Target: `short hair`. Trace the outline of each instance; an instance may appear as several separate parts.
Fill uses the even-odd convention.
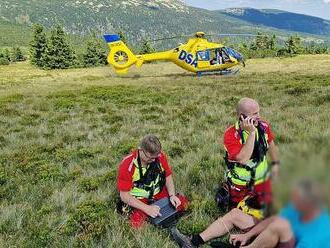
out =
[[[253,103],[259,105],[259,104],[255,99],[247,97],[244,97],[240,99],[236,106],[236,111],[238,115],[242,113],[242,109],[245,104],[248,103]]]
[[[140,148],[149,153],[153,155],[159,154],[160,153],[162,148],[161,144],[159,140],[155,135],[149,134],[145,136],[144,136],[140,142]]]
[[[300,179],[296,184],[296,188],[300,194],[300,196],[302,200],[307,202],[307,203],[311,204],[316,207],[320,207],[323,205],[324,199],[324,195],[323,197],[321,186],[317,183],[309,179]]]

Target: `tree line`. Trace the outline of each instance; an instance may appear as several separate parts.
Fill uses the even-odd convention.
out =
[[[49,38],[47,35],[43,26],[39,24],[33,25],[33,35],[30,44],[30,60],[32,64],[40,68],[47,69],[63,69],[76,67],[93,67],[107,64],[107,56],[108,52],[105,42],[94,34],[85,42],[85,47],[83,52],[79,54],[73,47],[68,36],[64,31],[62,26],[57,25],[52,29]],[[155,51],[147,41],[143,41],[137,52],[143,54]],[[119,32],[119,36],[125,43],[127,40],[123,32]]]
[[[12,62],[16,62],[25,61],[26,59],[22,51],[19,47],[15,46],[10,49],[6,48],[2,50],[0,50],[0,65],[8,65]]]
[[[29,62],[39,68],[46,69],[63,69],[70,68],[93,67],[107,64],[107,47],[105,42],[94,33],[87,39],[82,39],[84,47],[82,51],[75,49],[69,36],[65,32],[62,26],[57,25],[52,28],[49,34],[47,34],[44,27],[38,23],[32,26],[32,38],[29,44]],[[294,56],[300,54],[324,54],[330,52],[328,45],[324,43],[310,42],[305,42],[302,38],[297,35],[288,37],[287,40],[281,41],[274,35],[264,35],[260,33],[251,41],[242,41],[231,44],[228,39],[221,42],[226,45],[232,47],[241,53],[247,58],[279,57],[286,56]],[[0,65],[7,65],[13,62],[25,61],[27,58],[19,47],[15,47],[8,49],[0,50]],[[155,52],[154,47],[146,40],[142,40],[141,44],[133,46],[132,50],[139,54],[143,54]],[[126,43],[127,41],[125,34],[120,31],[118,33],[122,41]]]
[[[275,36],[277,35],[264,35],[259,33],[253,41],[249,43],[243,42],[236,44],[230,44],[240,52],[247,58],[255,58],[274,57],[293,56],[301,54],[326,54],[330,52],[328,44],[314,41],[310,42],[304,42],[303,38],[302,38],[297,35],[289,36],[286,40],[282,41]]]
[[[106,56],[107,52],[103,42],[93,34],[86,42],[84,50],[82,54],[78,54],[73,47],[68,36],[64,31],[62,26],[57,25],[51,30],[50,35],[47,35],[43,26],[39,24],[35,24],[33,27],[33,33],[29,48],[31,64],[43,69],[63,69],[75,67],[87,67],[103,65],[107,64]]]

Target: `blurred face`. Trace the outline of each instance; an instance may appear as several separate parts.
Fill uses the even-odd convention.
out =
[[[295,189],[291,194],[291,200],[295,208],[300,212],[305,213],[311,210],[312,206],[307,202],[302,199],[301,194],[299,191],[300,190]]]
[[[246,115],[244,116],[251,117],[254,121],[255,125],[257,126],[259,121],[260,121],[260,108],[258,104],[249,104],[249,105],[244,107],[241,111],[241,114]]]
[[[152,154],[142,149],[138,150],[140,151],[140,156],[141,160],[146,164],[149,164],[155,161],[159,155],[160,154]]]

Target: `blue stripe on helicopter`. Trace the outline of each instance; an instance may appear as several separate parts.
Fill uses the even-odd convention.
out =
[[[119,35],[115,34],[104,34],[104,36],[103,36],[106,42],[109,43],[119,41],[120,39]]]

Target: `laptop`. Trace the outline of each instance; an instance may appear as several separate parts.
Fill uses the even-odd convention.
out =
[[[155,225],[158,226],[166,226],[174,222],[175,221],[177,216],[178,216],[178,212],[174,206],[172,204],[169,199],[170,198],[164,198],[162,199],[157,201],[152,204],[152,205],[156,205],[160,207],[160,210],[161,216],[159,216],[155,218],[150,218],[150,222]]]

